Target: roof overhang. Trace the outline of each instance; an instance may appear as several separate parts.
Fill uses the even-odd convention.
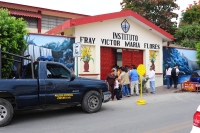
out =
[[[36,7],[25,5],[13,3],[5,2],[0,1],[0,7],[12,9],[15,9],[23,11],[36,12],[36,14],[39,10],[40,12],[41,10],[42,14],[47,15],[55,16],[70,18],[77,18],[86,17],[90,15],[87,15],[75,13],[62,11],[49,9],[44,8]]]
[[[10,14],[20,16],[30,17],[37,18],[42,18],[41,14],[39,13],[31,12],[19,10],[13,9],[8,9],[10,13]]]
[[[151,32],[157,35],[163,39],[163,41],[173,41],[174,39],[174,37],[170,34],[157,26],[143,17],[136,13],[130,10],[125,10],[127,11],[124,11],[113,13],[106,14],[94,16],[92,16],[81,18],[68,20],[63,23],[45,33],[50,34],[56,34],[61,32],[69,28],[82,25],[87,24],[109,20],[123,17],[127,17],[128,18],[139,25],[149,30],[151,30]]]

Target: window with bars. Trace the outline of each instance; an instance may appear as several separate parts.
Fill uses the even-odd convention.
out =
[[[27,17],[22,16],[24,17],[21,16],[14,16],[17,18],[23,18],[27,23],[27,28],[37,28],[37,18]]]
[[[42,29],[49,30],[53,28],[66,21],[67,20],[69,19],[67,18],[57,17],[45,15],[42,15]]]

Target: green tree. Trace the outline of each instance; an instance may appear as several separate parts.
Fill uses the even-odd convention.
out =
[[[200,42],[200,2],[197,3],[195,0],[194,3],[189,5],[189,7],[187,7],[185,11],[183,9],[182,12],[182,16],[180,20],[180,24],[179,25],[178,30],[176,30],[175,37],[175,44],[180,45],[185,47],[194,48],[195,48],[197,43]]]
[[[200,68],[200,42],[199,42],[196,44],[196,48],[197,52],[196,56],[198,60],[197,62]]]
[[[185,11],[183,9],[182,12],[182,17],[180,23],[184,23],[191,24],[195,22],[196,23],[200,24],[200,1],[197,3],[195,0],[192,5],[191,3],[189,6],[190,7],[187,7]]]
[[[4,51],[20,55],[22,55],[24,50],[26,49],[26,43],[24,38],[26,34],[27,36],[28,31],[26,30],[27,22],[25,21],[21,18],[16,19],[15,17],[11,16],[8,10],[0,8],[0,45],[2,49],[2,51]],[[2,63],[2,76],[3,78],[7,78],[9,75],[10,74],[13,63],[13,62],[7,60],[3,60]],[[9,56],[4,55],[5,58]],[[13,58],[12,56],[11,58]]]
[[[195,48],[196,45],[199,41],[200,43],[200,25],[198,23],[194,22],[191,24],[186,24],[188,23],[181,24],[181,27],[180,25],[177,31],[176,29],[175,38],[175,44],[179,45],[184,47]]]
[[[136,12],[153,23],[159,27],[172,34],[173,36],[177,25],[176,21],[172,21],[173,18],[178,18],[178,14],[177,14],[172,11],[177,10],[179,10],[179,6],[174,2],[177,0],[123,0],[122,3],[120,3],[122,7],[122,10],[132,10],[135,12]]]

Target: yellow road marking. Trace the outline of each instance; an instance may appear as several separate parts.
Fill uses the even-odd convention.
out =
[[[165,133],[169,133],[166,131],[168,131],[173,128],[180,127],[187,127],[184,125],[188,125],[192,127],[192,125],[191,121],[186,121],[181,123],[180,123],[167,126],[163,127],[148,131],[142,132],[145,133],[158,133],[159,130],[160,132],[159,133],[163,132],[164,130]]]
[[[179,131],[180,129],[184,129],[190,127],[191,127],[192,130],[192,125],[188,125],[186,126],[180,127],[172,129],[173,130],[169,130],[166,132],[161,132],[164,133],[171,133],[175,131]]]

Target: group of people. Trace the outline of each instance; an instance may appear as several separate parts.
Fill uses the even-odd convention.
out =
[[[172,68],[169,66],[167,67],[166,72],[167,88],[170,89],[172,85],[172,81],[174,84],[174,88],[177,88],[178,80],[179,72],[180,72],[178,68],[178,65],[176,65]]]
[[[121,100],[122,97],[129,97],[134,95],[134,91],[137,97],[139,94],[139,86],[140,78],[136,69],[136,66],[134,65],[133,64],[131,68],[127,66],[123,67],[119,67],[115,65],[111,71],[111,73],[107,75],[106,80],[104,80],[108,83],[109,87],[109,91],[110,91],[112,95],[111,94],[111,99],[114,100],[115,95],[117,100]],[[143,75],[145,76],[149,79],[150,83],[150,85],[152,92],[150,93],[154,94],[155,92],[155,72],[153,69],[153,67],[150,67],[150,71],[148,75]],[[119,95],[120,90],[122,92],[122,96]]]

